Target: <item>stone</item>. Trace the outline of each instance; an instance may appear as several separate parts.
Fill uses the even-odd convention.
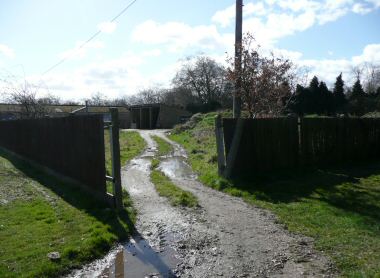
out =
[[[61,256],[59,252],[51,252],[47,254],[47,257],[52,261],[57,261],[61,259]]]

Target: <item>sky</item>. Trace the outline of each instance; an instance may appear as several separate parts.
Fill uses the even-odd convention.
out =
[[[132,0],[0,0],[0,80],[21,81],[25,80],[37,86],[39,96],[49,93],[57,96],[64,100],[83,100],[98,92],[109,98],[115,98],[134,94],[143,89],[154,87],[167,87],[188,56],[207,55],[226,65],[227,56],[232,55],[234,46],[235,0],[138,0],[115,21],[111,22]],[[253,1],[245,0],[243,31],[251,33],[264,52],[271,52],[289,58],[298,66],[307,68],[311,78],[314,74],[331,86],[341,71],[348,85],[353,82],[352,68],[366,62],[380,65],[380,0],[322,0],[318,1],[304,0],[269,0]],[[83,47],[78,48],[99,30],[98,35]],[[62,58],[66,60],[52,69]]]

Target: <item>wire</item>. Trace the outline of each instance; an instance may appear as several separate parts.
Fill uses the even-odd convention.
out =
[[[49,68],[44,72],[43,72],[42,76],[46,75],[48,73],[72,57],[74,53],[75,53],[81,49],[86,45],[100,34],[103,32],[100,30],[95,33],[88,39],[84,42],[68,56],[61,59],[60,61]],[[139,0],[134,0],[128,4],[122,11],[113,18],[112,19],[110,22],[114,22],[115,21],[122,15],[134,4]]]

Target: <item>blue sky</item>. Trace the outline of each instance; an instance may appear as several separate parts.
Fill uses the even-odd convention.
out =
[[[221,63],[225,63],[226,53],[232,53],[234,33],[234,0],[200,0],[139,0],[114,23],[108,22],[132,1],[128,0],[16,0],[0,0],[0,78],[9,78],[10,74],[21,80],[25,78],[40,87],[39,94],[52,93],[64,99],[84,99],[98,92],[110,97],[129,95],[151,86],[170,86],[170,82],[186,56],[201,54],[209,55]],[[272,0],[252,1],[244,0],[244,31],[252,33],[260,44],[264,52],[272,50],[291,59],[298,65],[307,67],[311,75],[316,74],[330,84],[341,71],[348,83],[352,81],[351,68],[366,62],[380,64],[380,0],[323,0],[319,1],[301,0]],[[79,51],[77,47],[98,30],[104,31]],[[68,59],[46,75],[41,74],[63,58]]]

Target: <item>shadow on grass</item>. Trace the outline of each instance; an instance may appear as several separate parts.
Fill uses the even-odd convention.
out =
[[[300,201],[303,199],[318,199],[342,209],[369,217],[376,222],[380,223],[380,162],[373,162],[325,169],[308,169],[283,172],[269,173],[258,176],[247,175],[236,178],[231,181],[234,187],[246,191],[256,197],[256,199],[273,203],[288,203]]]
[[[25,161],[21,160],[10,153],[7,152],[0,149],[0,155],[10,161],[19,171],[52,191],[63,199],[68,203],[78,209],[94,217],[99,221],[110,226],[110,232],[117,236],[118,240],[122,241],[128,239],[128,236],[134,233],[135,231],[133,220],[126,209],[120,210],[114,210],[110,209],[103,203],[89,196],[89,194],[81,189],[52,175],[46,173],[37,167]],[[109,248],[112,246],[108,246],[105,248]]]

